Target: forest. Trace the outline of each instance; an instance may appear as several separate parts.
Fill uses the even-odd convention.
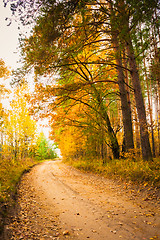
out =
[[[48,118],[51,129],[50,138],[56,142],[64,160],[68,161],[77,167],[87,170],[92,170],[113,176],[117,174],[130,180],[148,181],[158,185],[160,180],[160,34],[159,30],[160,22],[160,2],[156,0],[74,0],[65,0],[61,1],[51,0],[14,1],[6,0],[5,5],[10,5],[13,16],[22,26],[31,26],[32,29],[28,37],[24,33],[20,35],[21,63],[22,67],[11,73],[14,95],[9,112],[5,112],[1,105],[0,125],[1,143],[1,162],[11,164],[19,161],[23,165],[26,158],[47,158],[38,150],[41,142],[44,147],[46,139],[42,135],[35,139],[36,131],[36,119]],[[34,72],[34,91],[30,92],[27,88],[27,76]],[[0,73],[3,78],[10,74],[2,59],[0,65]],[[0,86],[1,93],[7,96],[7,90]],[[51,148],[46,143],[47,151]]]
[[[25,170],[38,162],[42,160],[49,159],[53,159],[57,157],[55,150],[55,145],[51,144],[46,138],[43,132],[39,132],[37,124],[35,120],[31,116],[29,112],[28,103],[25,95],[29,90],[27,85],[18,86],[12,91],[6,88],[2,83],[0,86],[1,100],[0,109],[0,203],[6,201],[10,196],[11,191],[15,191],[16,185],[21,175]],[[7,67],[6,67],[4,62],[1,58],[0,63],[0,78],[5,82],[11,74]],[[9,109],[3,108],[3,100],[9,98],[11,98],[10,102]],[[1,221],[0,226],[1,228]]]

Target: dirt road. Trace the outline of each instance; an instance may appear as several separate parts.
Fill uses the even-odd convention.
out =
[[[55,240],[68,239],[83,240],[87,239],[92,240],[114,240],[121,239],[126,240],[137,239],[141,240],[146,239],[160,239],[160,201],[152,199],[144,195],[140,195],[144,192],[139,192],[130,188],[125,184],[92,174],[83,173],[71,167],[64,164],[60,161],[48,161],[36,166],[28,173],[23,176],[18,192],[18,206],[17,215],[12,217],[10,222],[6,227],[6,233],[5,240],[16,240],[20,239],[31,240],[31,239],[44,240],[57,239]]]

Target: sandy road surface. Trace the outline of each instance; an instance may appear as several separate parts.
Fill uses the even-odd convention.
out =
[[[87,239],[92,240],[114,240],[121,239],[126,240],[137,239],[141,240],[146,239],[160,239],[160,200],[150,200],[145,196],[140,196],[142,194],[131,189],[126,189],[126,186],[117,182],[92,174],[83,173],[71,167],[64,164],[60,161],[48,161],[36,166],[28,173],[23,176],[18,193],[18,198],[17,215],[12,217],[10,222],[6,227],[6,235],[4,240],[13,240],[23,239],[27,240],[36,239],[41,240],[58,239],[72,239],[83,240]]]

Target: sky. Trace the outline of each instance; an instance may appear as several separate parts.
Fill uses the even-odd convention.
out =
[[[9,8],[9,6],[5,7],[4,8],[4,4],[2,0],[0,0],[0,58],[4,60],[6,66],[10,69],[17,69],[15,68],[19,65],[17,63],[19,59],[19,55],[17,50],[19,41],[18,40],[18,24],[15,22],[11,22],[13,23],[9,26],[7,26],[9,23],[9,21],[4,20],[8,17],[9,19],[11,16],[11,12]],[[6,79],[5,82],[1,77],[0,81],[0,85],[1,84],[5,85],[5,87],[11,89],[10,85],[11,79],[11,78]],[[9,100],[12,96],[11,95],[9,99],[2,99],[3,107],[8,108],[9,108]]]
[[[19,42],[18,38],[19,36],[18,23],[17,24],[14,20],[9,26],[6,25],[8,25],[10,21],[5,21],[6,17],[11,17],[11,12],[9,8],[9,6],[5,8],[2,0],[0,0],[0,59],[1,57],[4,61],[7,67],[9,67],[12,69],[16,69],[18,66],[18,62],[20,58],[18,51],[18,46]],[[0,80],[0,84],[4,84],[5,82],[6,87],[10,88],[10,84],[11,78],[8,79],[4,81],[1,78]],[[49,135],[49,128],[42,128],[42,129],[46,136],[47,138]],[[3,104],[3,106],[8,108],[9,102],[8,104],[8,100],[2,100]],[[42,124],[45,124],[46,122],[45,120],[45,123],[42,122]]]
[[[19,34],[18,25],[19,24],[14,21],[8,26],[7,26],[10,22],[5,20],[7,16],[8,18],[11,17],[11,12],[9,8],[9,6],[4,8],[4,5],[2,0],[0,0],[0,56],[4,61],[7,67],[10,67],[12,70],[17,68],[20,57],[18,50],[19,40],[18,41]],[[44,127],[42,126],[48,123],[47,119],[43,121],[39,121],[38,126],[39,131],[43,131],[47,139],[49,136],[50,127]],[[10,78],[6,80],[5,81],[4,83],[2,79],[0,79],[0,84],[5,83],[6,87],[10,88],[10,83],[11,79]],[[7,103],[9,102],[4,100],[3,103],[4,107],[8,107],[9,103]],[[57,153],[60,157],[60,152],[57,148]]]
[[[10,26],[6,26],[10,23],[4,19],[11,16],[11,12],[8,6],[4,8],[4,5],[2,0],[0,0],[0,58],[1,58],[5,61],[6,65],[11,67],[13,70],[13,68],[15,69],[17,65],[17,61],[19,60],[19,54],[15,52],[17,52],[18,42],[18,25],[14,20]]]

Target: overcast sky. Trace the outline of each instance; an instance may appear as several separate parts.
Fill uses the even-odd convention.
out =
[[[9,8],[9,6],[6,8],[4,8],[2,0],[0,0],[0,58],[2,58],[7,66],[11,68],[12,69],[16,69],[16,67],[18,67],[17,61],[19,61],[18,46],[19,41],[18,40],[18,25],[17,23],[13,21],[8,27],[9,21],[6,21],[5,18],[11,16],[11,12]],[[47,138],[49,134],[49,127],[47,128],[40,127],[39,131],[40,130],[43,130],[44,134],[45,134]],[[7,107],[8,103],[9,105],[8,100],[2,100],[3,104]],[[9,79],[5,81],[7,87],[8,86],[9,86],[10,79]],[[42,122],[42,124],[47,124],[47,121]],[[2,79],[0,79],[0,83],[2,83]]]
[[[11,12],[9,8],[9,6],[5,8],[4,7],[3,2],[4,1],[0,0],[0,58],[1,58],[5,61],[6,65],[11,67],[12,68],[16,68],[16,62],[17,62],[19,57],[17,53],[16,55],[18,44],[18,26],[16,22],[11,22],[13,23],[9,26],[6,26],[10,23],[4,19],[11,16]]]

